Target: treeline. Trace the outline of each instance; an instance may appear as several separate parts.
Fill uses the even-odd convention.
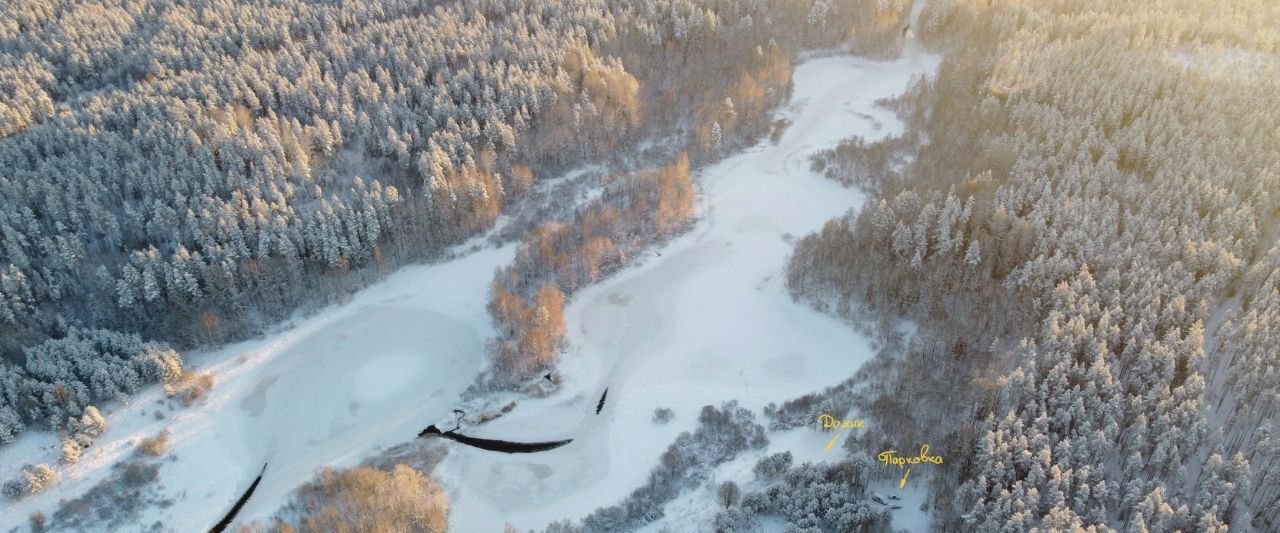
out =
[[[878,475],[876,464],[867,453],[868,445],[858,434],[845,436],[841,451],[832,452],[837,458],[827,463],[794,465],[791,451],[763,456],[752,468],[756,478],[742,487],[732,480],[715,485],[715,497],[722,508],[708,521],[715,531],[750,531],[760,528],[762,518],[782,519],[790,531],[841,531],[890,532],[891,516],[886,508],[878,508],[866,499],[868,483]],[[712,485],[714,468],[747,451],[765,449],[768,444],[765,427],[756,422],[754,414],[731,401],[718,408],[705,406],[699,416],[697,429],[692,433],[683,432],[664,453],[646,483],[617,504],[598,509],[578,522],[566,521],[554,522],[545,529],[546,533],[576,533],[635,530],[663,518],[665,505],[684,491],[703,485]]]
[[[24,367],[0,365],[0,445],[14,441],[28,426],[69,430],[72,436],[69,440],[73,449],[67,456],[78,458],[80,448],[87,447],[105,427],[105,422],[92,404],[123,399],[150,383],[162,383],[171,387],[178,385],[183,378],[182,361],[176,353],[157,344],[144,342],[140,337],[103,330],[72,328],[61,337],[28,348],[25,352],[27,363]],[[81,430],[93,426],[92,431]]]
[[[980,326],[988,343],[1004,331],[1019,328],[1023,323],[1017,313],[1005,313],[992,306],[977,308],[947,296],[961,293],[1005,306],[1015,305],[1021,294],[1003,283],[1015,269],[1030,258],[1036,237],[1034,225],[991,201],[994,184],[983,176],[944,193],[934,190],[922,195],[911,189],[852,214],[828,222],[823,229],[800,240],[790,261],[787,285],[798,294],[834,294],[838,308],[858,306],[896,316],[942,319],[963,315],[970,325]],[[883,265],[894,264],[904,268],[883,269]]]
[[[134,332],[184,345],[218,342],[253,331],[295,309],[309,292],[331,293],[339,286],[329,274],[385,259],[383,253],[420,258],[489,224],[509,194],[518,194],[528,174],[512,170],[517,131],[527,130],[555,100],[578,98],[580,87],[568,79],[561,60],[604,36],[604,17],[566,5],[553,17],[511,6],[492,6],[491,16],[513,11],[502,23],[488,21],[476,5],[456,3],[429,8],[413,3],[342,7],[300,3],[275,9],[215,4],[188,7],[152,2],[118,7],[69,3],[33,18],[27,29],[6,40],[2,51],[13,57],[41,56],[47,64],[50,93],[62,109],[0,140],[0,161],[4,161],[4,320],[10,325],[9,346],[41,339],[55,319]],[[78,30],[91,20],[120,20],[125,36]],[[581,71],[610,70],[604,61],[590,56],[577,61]],[[86,42],[53,44],[69,33]]]
[[[512,264],[499,269],[491,285],[489,309],[494,319],[497,336],[490,340],[489,350],[493,366],[491,378],[496,385],[507,385],[537,375],[551,364],[565,333],[563,310],[566,296],[624,266],[646,245],[667,237],[686,225],[693,212],[693,193],[688,156],[682,152],[662,168],[638,171],[611,178],[599,198],[575,212],[571,221],[547,223],[526,234]]]
[[[879,193],[878,186],[906,163],[904,155],[919,141],[913,137],[906,134],[901,136],[890,136],[880,140],[869,142],[859,136],[841,140],[836,147],[820,150],[811,157],[811,170],[822,173],[827,177],[840,182],[847,186],[854,186],[873,193]]]
[[[1276,526],[1280,449],[1270,435],[1276,421],[1277,374],[1266,360],[1275,352],[1276,248],[1280,154],[1275,111],[1255,105],[1279,93],[1274,26],[1280,19],[1276,6],[1248,0],[1217,5],[1170,0],[1135,6],[1105,3],[930,2],[922,17],[922,37],[948,52],[938,74],[894,104],[922,144],[913,162],[896,172],[881,163],[893,158],[867,146],[848,150],[851,171],[884,173],[845,180],[871,180],[879,195],[856,215],[848,215],[798,243],[787,280],[795,294],[847,314],[909,319],[919,328],[905,351],[879,359],[862,377],[872,393],[858,407],[882,425],[898,424],[898,438],[939,443],[952,465],[936,481],[935,527],[969,530],[1083,529],[1140,531],[1272,529]]]
[[[861,439],[850,434],[843,447],[847,455],[840,461],[791,466],[792,457],[789,451],[764,457],[753,468],[760,490],[746,493],[736,502],[725,502],[725,509],[716,514],[713,522],[717,532],[750,531],[760,527],[760,519],[766,517],[781,517],[791,531],[825,531],[887,533],[891,531],[892,516],[888,508],[879,508],[867,498],[867,489],[875,465],[863,449]]]
[[[335,6],[301,1],[269,8],[211,3],[177,6],[160,0],[120,5],[66,3],[19,10],[0,44],[0,67],[13,75],[6,104],[52,101],[14,112],[28,117],[7,122],[0,146],[5,214],[0,223],[4,264],[0,318],[12,329],[2,347],[10,360],[19,360],[20,347],[48,337],[47,325],[61,318],[78,325],[120,329],[186,346],[218,342],[260,330],[318,293],[330,294],[368,276],[332,276],[372,263],[420,259],[489,225],[498,211],[542,175],[610,154],[647,136],[694,135],[695,163],[741,129],[761,129],[765,110],[784,99],[795,49],[845,35],[857,13],[795,0],[758,4],[659,0],[624,6],[588,0],[533,7],[519,2],[382,3]]]

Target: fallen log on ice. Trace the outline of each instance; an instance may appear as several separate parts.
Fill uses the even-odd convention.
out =
[[[215,525],[209,531],[209,533],[221,533],[229,526],[244,505],[256,489],[260,482],[267,466],[265,462],[260,472],[253,482],[238,500],[227,514]]]
[[[569,443],[572,439],[557,441],[525,443],[492,439],[476,438],[456,433],[456,430],[440,431],[435,425],[431,425],[419,433],[418,437],[424,437],[430,435],[436,435],[463,444],[482,449],[507,453],[534,453],[554,449]]]

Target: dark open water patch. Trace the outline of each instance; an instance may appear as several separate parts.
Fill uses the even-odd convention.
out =
[[[606,398],[607,398],[608,388],[606,387],[601,396],[596,407],[595,413],[598,415],[602,410],[605,404]]]
[[[419,433],[419,437],[434,435],[476,448],[507,453],[532,453],[545,451],[557,448],[569,443],[574,439],[555,441],[526,443],[492,439],[475,438],[456,433],[456,430],[444,431],[439,430],[435,425],[431,425]]]
[[[265,462],[259,474],[245,492],[226,515],[215,525],[209,531],[209,533],[221,533],[229,526],[256,489],[260,482],[267,466]]]

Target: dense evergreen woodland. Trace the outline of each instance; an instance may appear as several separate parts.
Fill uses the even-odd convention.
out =
[[[907,0],[266,1],[54,0],[8,3],[0,16],[0,445],[31,427],[60,429],[65,462],[73,463],[107,424],[99,409],[154,382],[187,403],[209,387],[211,378],[185,371],[177,349],[217,345],[261,332],[293,313],[333,301],[403,264],[440,258],[447,247],[492,228],[499,214],[521,208],[538,182],[588,164],[604,169],[600,196],[524,228],[515,260],[495,273],[489,300],[496,328],[486,386],[517,387],[552,366],[564,333],[563,306],[568,295],[624,266],[647,245],[682,231],[694,216],[692,170],[770,132],[770,114],[790,93],[792,65],[802,50],[838,47],[882,58],[898,53]],[[933,471],[929,514],[939,531],[1280,531],[1280,121],[1280,5],[1264,0],[1114,2],[1109,0],[932,0],[912,32],[946,57],[938,73],[885,104],[909,124],[905,134],[875,143],[853,138],[814,157],[813,168],[870,193],[871,202],[798,242],[786,276],[792,293],[822,308],[879,325],[886,349],[857,376],[831,389],[766,410],[773,428],[801,425],[817,411],[859,409],[870,428],[839,464],[793,466],[790,457],[769,456],[756,467],[763,493],[720,487],[719,530],[751,528],[762,515],[782,516],[797,530],[886,530],[890,519],[861,499],[877,468],[861,450],[927,441],[950,467]],[[763,427],[735,404],[703,412],[700,429],[677,440],[644,488],[581,521],[584,531],[636,527],[661,515],[663,505],[739,452],[764,447]],[[391,500],[400,516],[432,516],[432,531],[443,527],[447,504],[431,480],[401,470],[329,472],[301,494],[363,510]],[[2,486],[9,497],[39,491],[55,478],[51,467],[36,464]],[[323,528],[330,518],[301,497],[302,528]],[[392,486],[380,501],[335,487]],[[746,429],[711,445],[720,425]],[[902,323],[915,324],[905,341],[894,333]]]
[[[935,0],[924,10],[918,30],[925,42],[947,54],[939,73],[888,104],[910,123],[907,135],[875,144],[854,140],[816,158],[814,166],[874,193],[869,205],[802,240],[791,261],[788,282],[795,294],[843,315],[912,321],[917,327],[902,353],[888,353],[864,372],[858,403],[874,419],[867,439],[932,443],[952,466],[933,479],[933,526],[946,531],[1211,531],[1280,529],[1280,366],[1275,358],[1280,341],[1280,105],[1280,5],[1257,0],[1215,2],[1164,0],[1149,2]]]

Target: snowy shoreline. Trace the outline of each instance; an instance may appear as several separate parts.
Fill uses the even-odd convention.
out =
[[[455,447],[434,474],[451,496],[451,527],[467,530],[500,530],[508,523],[520,529],[540,528],[555,520],[580,518],[599,507],[615,504],[644,482],[659,456],[681,431],[693,429],[700,407],[734,399],[756,411],[769,402],[807,393],[850,376],[872,355],[867,339],[839,320],[792,301],[781,277],[791,246],[786,238],[819,229],[828,219],[860,206],[864,196],[808,170],[808,155],[855,134],[872,140],[901,132],[903,126],[892,112],[875,106],[875,100],[901,93],[914,74],[932,71],[940,58],[910,53],[897,61],[879,62],[845,56],[814,59],[797,66],[793,99],[779,115],[792,123],[775,145],[766,141],[700,171],[697,181],[700,197],[695,228],[629,268],[576,294],[566,312],[570,347],[558,364],[564,387],[548,398],[523,400],[511,413],[472,430],[480,435],[569,435],[576,440],[563,448],[529,457],[514,457]],[[775,441],[765,452],[792,451],[799,460],[821,461],[828,436],[804,429],[769,435]],[[685,512],[676,501],[666,519],[671,524],[708,523],[711,515],[692,504]],[[719,469],[720,480],[740,475],[748,483],[754,456],[737,458]],[[599,418],[591,411],[600,390],[610,386],[610,405]],[[655,408],[673,408],[676,418],[665,426],[649,423]]]

